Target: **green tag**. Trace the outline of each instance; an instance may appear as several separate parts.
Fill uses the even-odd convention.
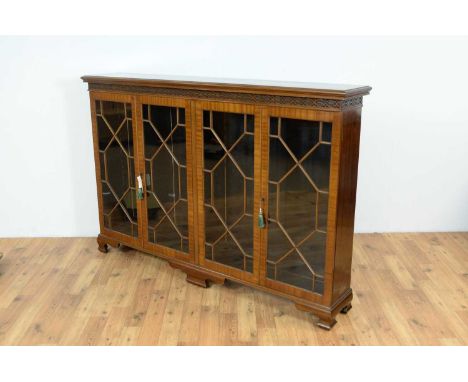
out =
[[[143,188],[138,188],[137,194],[137,198],[138,200],[142,200],[143,198]]]
[[[261,228],[265,228],[265,222],[262,210],[260,209],[258,216],[258,227]]]

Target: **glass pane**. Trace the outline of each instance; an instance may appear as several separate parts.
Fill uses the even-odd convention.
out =
[[[322,142],[326,142],[331,143],[331,132],[332,124],[328,122],[324,122],[322,126]]]
[[[326,253],[328,199],[332,127],[331,123],[272,117],[270,121],[269,184],[269,203],[267,273],[268,278],[321,294],[323,290],[324,268]]]
[[[184,252],[188,253],[188,213],[186,179],[186,142],[185,119],[185,108],[180,108],[151,105],[143,105],[144,150],[146,173],[148,225],[148,233],[149,241],[161,245]]]
[[[97,100],[96,105],[97,131],[98,135],[103,207],[104,219],[104,226],[109,229],[132,236],[138,236],[136,192],[134,182],[133,131],[131,112],[131,105],[126,103]]]
[[[330,168],[331,150],[331,146],[327,144],[321,144],[311,153],[305,158],[302,164],[305,170],[317,188],[320,190],[328,191],[329,181]]]
[[[204,177],[205,229],[205,258],[239,269],[249,272],[253,272],[253,219],[252,212],[253,206],[254,138],[253,134],[254,116],[245,114],[204,111],[203,116],[204,142]]]
[[[316,121],[309,121],[284,118],[280,118],[280,124],[281,128],[280,135],[283,141],[298,160],[302,159],[306,153],[307,153],[319,142],[320,130],[320,122]]]

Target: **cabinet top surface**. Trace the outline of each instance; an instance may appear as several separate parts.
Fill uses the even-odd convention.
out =
[[[220,78],[166,75],[133,74],[125,73],[113,73],[115,74],[86,75],[82,77],[84,82],[114,85],[141,86],[160,87],[197,88],[207,90],[235,91],[240,92],[267,93],[271,92],[276,93],[307,96],[327,96],[341,98],[359,95],[367,95],[372,88],[368,86],[338,84],[284,81]]]

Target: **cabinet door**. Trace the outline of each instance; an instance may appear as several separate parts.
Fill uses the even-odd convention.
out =
[[[144,246],[149,249],[168,256],[190,260],[194,259],[193,221],[192,158],[192,144],[189,102],[182,99],[177,99],[162,97],[146,96],[139,97],[138,110],[139,116],[138,120],[142,127],[141,167],[144,180],[145,192],[145,197],[143,201],[143,228]]]
[[[244,280],[254,281],[258,279],[259,265],[259,229],[257,225],[258,210],[260,205],[260,164],[261,160],[260,129],[261,116],[253,106],[237,104],[210,102],[199,102],[197,106],[196,130],[198,210],[199,262],[204,266]]]
[[[93,129],[100,222],[102,233],[123,243],[133,244],[138,243],[141,236],[138,223],[139,217],[140,204],[136,196],[136,178],[137,174],[136,163],[136,127],[134,122],[135,110],[134,98],[129,96],[101,93],[91,93],[91,107],[93,123]]]
[[[268,114],[263,137],[268,147],[268,159],[263,171],[264,197],[267,201],[267,229],[264,234],[265,261],[262,273],[263,282],[269,287],[314,300],[319,301],[330,286],[330,280],[327,274],[327,265],[333,257],[335,222],[334,213],[336,205],[336,177],[331,177],[332,169],[337,167],[338,159],[336,150],[339,144],[338,113],[334,113],[282,108],[270,108]]]

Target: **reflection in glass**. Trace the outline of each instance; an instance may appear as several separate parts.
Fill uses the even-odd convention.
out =
[[[268,278],[318,293],[323,293],[324,268],[326,255],[327,219],[332,127],[331,123],[272,117],[270,121],[269,168],[269,200],[267,274]]]
[[[135,173],[134,168],[133,135],[131,105],[126,103],[96,100],[95,104],[100,165],[101,169],[101,178],[104,224],[106,228],[131,236],[138,236],[136,192],[134,182]]]
[[[210,260],[249,272],[253,272],[253,182],[254,160],[254,115],[208,111],[203,112],[203,140],[204,162],[203,166],[204,180],[205,230],[205,257]]]
[[[186,142],[185,119],[185,109],[180,108],[142,104],[146,179],[146,192],[148,224],[148,241],[184,252],[188,252],[188,216],[186,166]]]

